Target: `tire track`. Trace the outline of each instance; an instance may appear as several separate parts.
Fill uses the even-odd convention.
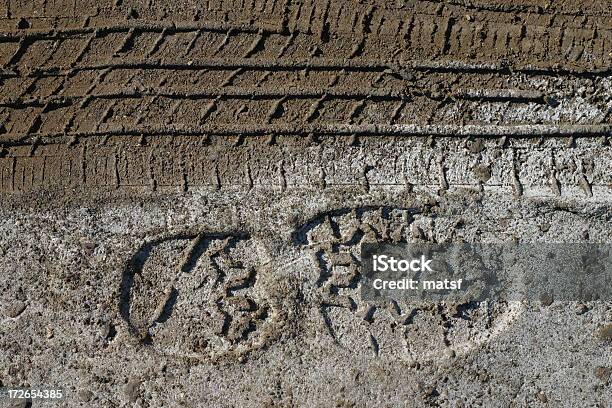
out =
[[[391,187],[409,191],[469,188],[509,194],[516,198],[538,196],[600,200],[612,194],[612,180],[608,171],[612,163],[612,152],[605,139],[587,137],[575,140],[576,146],[569,146],[566,138],[549,138],[541,147],[526,139],[508,139],[478,139],[435,138],[436,147],[430,147],[426,137],[400,140],[389,137],[359,137],[356,145],[349,135],[342,137],[321,137],[314,143],[302,137],[279,136],[271,146],[264,136],[247,137],[239,146],[226,137],[209,136],[205,144],[197,140],[172,136],[135,136],[111,136],[104,144],[91,140],[82,140],[77,144],[39,144],[33,152],[29,145],[6,147],[0,160],[0,192],[11,193],[76,188],[85,190],[141,188],[136,194],[156,188],[188,189],[209,188],[215,190],[228,188],[323,189],[350,187],[373,189]],[[180,163],[190,163],[186,168]]]

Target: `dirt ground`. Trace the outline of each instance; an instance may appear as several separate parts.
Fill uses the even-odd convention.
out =
[[[343,0],[0,0],[0,387],[64,388],[66,396],[61,402],[0,400],[0,406],[133,407],[611,407],[612,299],[449,303],[372,302],[361,299],[358,279],[346,279],[346,253],[358,262],[360,244],[396,242],[469,243],[612,243],[612,5],[611,1],[485,0]]]

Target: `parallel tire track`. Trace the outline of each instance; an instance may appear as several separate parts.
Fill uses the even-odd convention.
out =
[[[20,163],[36,159],[49,145],[68,153],[83,148],[82,161],[68,168],[70,174],[99,165],[96,143],[104,144],[110,139],[132,144],[171,136],[205,144],[211,137],[226,137],[237,145],[264,135],[272,145],[279,136],[312,140],[318,137],[350,137],[355,143],[360,137],[562,138],[607,138],[611,135],[612,85],[612,23],[606,2],[548,4],[522,1],[511,5],[497,0],[377,2],[373,1],[273,0],[193,2],[191,9],[163,2],[121,2],[103,7],[80,1],[35,2],[0,1],[0,150],[3,154],[3,191],[18,191],[26,180]],[[104,161],[111,164],[119,154],[117,150]],[[88,186],[85,173],[80,183]],[[249,174],[258,173],[255,163]]]
[[[476,138],[462,139],[425,137],[406,139],[388,137],[320,137],[313,139],[295,136],[278,136],[271,145],[268,136],[239,137],[208,136],[204,144],[200,139],[174,136],[147,136],[130,139],[120,136],[109,137],[103,145],[98,140],[86,139],[74,144],[23,145],[4,149],[0,162],[0,192],[10,193],[71,188],[88,189],[121,189],[136,188],[137,193],[166,187],[175,190],[198,188],[224,189],[228,188],[329,189],[351,186],[362,189],[393,187],[409,191],[413,189],[429,192],[460,188],[488,189],[516,196],[557,196],[584,199],[608,199],[612,191],[612,180],[609,170],[612,166],[612,151],[605,137],[588,137],[572,141],[568,138],[550,138],[538,145],[531,139]]]

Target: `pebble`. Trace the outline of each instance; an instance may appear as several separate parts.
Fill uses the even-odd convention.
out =
[[[612,371],[612,369],[605,367],[599,366],[595,368],[594,373],[597,378],[604,382],[607,382],[610,375]]]
[[[543,403],[549,402],[548,401],[547,395],[542,392],[539,392],[537,395],[538,400],[539,400]]]
[[[492,174],[490,167],[485,165],[480,165],[475,167],[474,167],[473,171],[478,179],[483,182],[483,183],[488,181],[491,178]]]
[[[576,314],[579,315],[585,314],[589,310],[587,306],[583,304],[578,304],[576,308]]]
[[[543,306],[549,306],[553,303],[554,299],[552,295],[547,293],[544,293],[540,295],[540,300]]]
[[[11,405],[9,405],[9,407],[14,408],[23,408],[32,407],[31,402],[30,400],[22,399],[23,400],[18,400]]]
[[[130,380],[127,384],[125,388],[125,392],[130,402],[134,402],[138,399],[140,391],[140,387],[141,383],[139,380]]]
[[[94,250],[95,250],[96,244],[92,242],[88,241],[81,241],[81,245],[84,251],[87,255],[89,255],[93,254]]]
[[[482,139],[477,139],[472,142],[468,143],[468,150],[472,153],[477,154],[475,153],[480,153],[485,150],[485,145]]]
[[[418,383],[417,385],[417,389],[421,392],[421,395],[424,399],[433,398],[437,397],[439,394],[436,388],[432,385],[427,385],[422,383]]]
[[[21,301],[15,301],[5,308],[5,315],[10,318],[15,318],[19,316],[25,309],[27,304]]]
[[[93,397],[93,393],[89,390],[80,390],[77,395],[78,399],[82,402],[89,402]]]
[[[612,341],[612,324],[607,324],[600,328],[597,332],[597,338],[602,341],[608,341],[608,342]]]

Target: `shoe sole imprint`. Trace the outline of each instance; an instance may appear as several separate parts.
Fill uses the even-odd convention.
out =
[[[280,335],[290,309],[285,304],[292,298],[289,291],[279,292],[261,256],[263,249],[252,237],[243,233],[229,233],[225,234],[201,232],[196,234],[188,233],[161,237],[144,243],[127,263],[123,273],[119,308],[121,316],[132,336],[140,342],[164,354],[213,360],[226,359],[239,359],[248,353],[267,345]]]
[[[413,221],[422,216],[417,209],[380,206],[370,207],[347,208],[319,214],[296,231],[293,237],[294,242],[310,255],[312,265],[317,266],[317,275],[310,277],[307,291],[317,293],[314,309],[320,311],[322,319],[335,342],[348,349],[361,348],[370,349],[375,356],[403,360],[411,363],[445,359],[458,354],[465,354],[481,346],[506,330],[524,310],[521,302],[469,302],[458,304],[416,302],[398,302],[394,300],[364,301],[360,295],[360,245],[364,243],[407,243],[421,240],[415,232]]]

